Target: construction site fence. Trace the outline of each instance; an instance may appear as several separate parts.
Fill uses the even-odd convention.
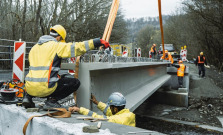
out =
[[[158,59],[154,59],[143,57],[126,57],[116,56],[104,53],[99,53],[99,51],[95,50],[91,50],[93,51],[88,51],[85,55],[81,56],[81,62],[106,62],[113,63],[120,62],[124,63],[127,62],[152,62],[159,61]],[[13,58],[14,46],[14,42],[17,40],[0,39],[0,72],[12,72],[13,64]],[[30,50],[35,43],[36,42],[26,42],[25,69],[26,70],[28,70],[29,64],[28,59],[28,55]],[[69,59],[65,58],[67,59],[62,59],[62,62],[65,63],[72,63],[72,61],[68,58]]]

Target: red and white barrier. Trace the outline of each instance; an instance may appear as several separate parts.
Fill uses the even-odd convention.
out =
[[[75,63],[76,62],[75,57],[72,57],[68,59],[69,63]],[[76,74],[75,73],[75,70],[68,70],[68,73],[72,75]]]
[[[152,58],[151,51],[149,51],[149,58]]]
[[[187,61],[187,49],[184,49],[183,52],[182,57],[182,61]]]
[[[12,77],[13,79],[17,79],[21,81],[22,82],[24,82],[24,78],[25,62],[25,56],[26,46],[26,42],[22,41],[17,41],[15,42],[14,43],[14,51],[13,55],[14,53],[13,64],[13,72]]]
[[[122,57],[128,57],[128,50],[126,49],[127,50],[123,51]]]
[[[141,48],[138,48],[137,51],[137,57],[141,57]]]

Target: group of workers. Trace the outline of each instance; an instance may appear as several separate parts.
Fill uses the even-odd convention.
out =
[[[54,25],[50,30],[50,34],[41,36],[38,42],[34,45],[30,51],[29,56],[29,72],[25,78],[25,82],[26,92],[22,104],[26,108],[31,108],[35,107],[35,103],[32,100],[33,97],[47,98],[43,107],[46,109],[55,108],[63,108],[63,106],[57,102],[73,93],[78,89],[81,84],[79,80],[75,78],[70,78],[62,77],[61,79],[58,73],[60,71],[61,59],[63,58],[76,57],[85,54],[89,50],[101,47],[107,48],[110,47],[109,43],[102,39],[96,38],[92,40],[81,42],[65,43],[66,31],[63,26],[59,25]],[[85,108],[81,107],[69,107],[68,111],[75,112],[79,112],[80,114],[87,115],[91,116],[95,118],[107,118],[109,122],[112,122],[131,126],[135,126],[135,114],[129,111],[129,109],[125,109],[126,101],[125,97],[119,92],[116,92],[111,94],[106,104],[102,102],[97,101],[94,95],[92,95],[90,100],[103,112],[105,112],[104,115],[99,115]],[[205,75],[204,63],[207,64],[205,58],[201,52],[201,56],[198,56],[196,63],[199,67],[199,76],[202,71],[202,77],[206,76]],[[179,65],[175,65],[178,69],[177,74],[179,78],[179,84],[182,88],[185,66],[180,59]],[[173,65],[173,59],[170,53],[165,49],[165,55],[161,57],[161,59],[170,60]],[[151,51],[152,57],[155,58],[156,52],[156,44],[153,44]]]
[[[61,79],[58,73],[60,71],[61,59],[63,58],[76,57],[84,54],[88,51],[103,46],[105,49],[111,46],[109,44],[107,41],[98,38],[82,42],[65,43],[66,31],[64,27],[60,25],[56,25],[50,28],[50,34],[41,36],[36,44],[32,48],[29,53],[29,72],[25,78],[25,82],[26,92],[22,104],[26,108],[34,108],[35,104],[32,99],[34,97],[47,98],[43,107],[44,109],[57,108],[66,108],[57,102],[73,93],[78,89],[81,84],[79,80],[75,78],[70,78],[62,77]],[[91,101],[97,105],[99,109],[106,113],[103,115],[99,115],[85,108],[81,107],[69,107],[68,111],[75,112],[79,112],[80,114],[87,115],[97,118],[107,118],[109,122],[112,122],[131,126],[135,126],[135,114],[129,111],[129,109],[125,109],[126,101],[125,97],[119,92],[116,92],[111,94],[108,100],[107,104],[100,102],[96,100],[95,96],[92,95]]]
[[[167,51],[169,50],[165,50],[165,55],[160,58],[161,59],[166,60],[170,60],[171,62],[172,65],[174,61],[173,60],[172,55]],[[153,44],[151,47],[150,51],[152,59],[155,59],[156,53],[157,55],[156,44]]]
[[[172,63],[174,63],[174,61],[171,54],[167,51],[169,50],[165,50],[165,55],[164,55],[159,59],[164,60],[169,60],[171,63],[171,65],[176,67],[177,69],[178,67],[177,72],[179,87],[182,88],[183,86],[183,82],[184,72],[186,68],[186,66],[184,65],[182,60],[179,60],[178,63],[180,64],[176,65]],[[196,58],[195,65],[199,67],[198,68],[199,72],[198,73],[200,78],[205,78],[205,66],[203,65],[207,65],[207,62],[204,56],[203,57],[203,52],[200,52],[200,55]],[[151,47],[150,53],[151,53],[153,59],[155,58],[156,52],[156,44],[153,44]]]

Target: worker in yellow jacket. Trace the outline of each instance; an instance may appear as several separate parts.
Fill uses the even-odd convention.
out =
[[[57,101],[66,97],[75,91],[79,88],[80,84],[79,80],[74,78],[59,78],[58,73],[60,69],[61,61],[62,58],[66,58],[80,56],[87,52],[85,51],[91,50],[97,47],[104,46],[105,49],[110,46],[108,42],[98,38],[91,40],[80,42],[66,43],[65,41],[66,35],[66,31],[62,25],[56,25],[50,28],[50,35],[45,35],[40,37],[38,42],[32,48],[29,53],[29,72],[25,79],[25,85],[27,93],[26,93],[22,103],[25,108],[35,107],[33,100],[32,102],[32,97],[43,97],[48,99],[45,102],[45,107],[51,107],[58,108],[62,106]]]
[[[169,60],[171,63],[172,65],[174,61],[173,60],[172,55],[167,51],[169,50],[165,50],[165,55],[160,58],[161,59],[165,60]]]
[[[98,115],[98,114],[87,109],[82,107],[78,108],[79,107],[71,107],[70,106],[69,111],[74,112],[78,112],[81,114],[90,116],[96,118],[107,118],[109,123],[110,122],[126,125],[135,127],[135,114],[131,112],[130,111],[129,109],[125,109],[126,101],[125,97],[120,93],[119,92],[115,92],[111,94],[108,99],[107,106],[106,104],[102,102],[98,102],[94,96],[93,95],[91,100],[97,105],[97,106],[100,110],[104,112],[105,115]]]

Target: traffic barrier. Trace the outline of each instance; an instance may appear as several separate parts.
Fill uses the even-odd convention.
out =
[[[13,72],[12,79],[17,79],[21,81],[22,82],[24,82],[24,77],[25,61],[25,56],[26,46],[26,42],[22,41],[18,41],[14,42],[14,51],[13,66]]]

